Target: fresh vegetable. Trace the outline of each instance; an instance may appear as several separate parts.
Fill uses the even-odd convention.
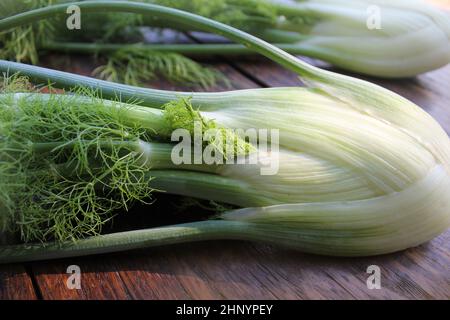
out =
[[[368,75],[390,78],[410,77],[445,66],[450,62],[450,15],[421,0],[397,0],[393,1],[375,0],[316,0],[279,2],[275,0],[139,0],[143,3],[154,3],[189,11],[245,30],[273,43],[287,52],[318,58],[344,69]],[[18,61],[29,61],[36,63],[39,49],[44,49],[68,52],[100,53],[109,57],[109,62],[96,73],[104,79],[135,85],[142,82],[144,77],[152,78],[156,75],[167,74],[172,81],[199,83],[203,86],[211,86],[221,77],[182,56],[213,55],[240,55],[253,53],[246,46],[223,43],[219,44],[198,44],[144,45],[141,26],[167,27],[184,31],[198,30],[194,27],[178,22],[168,22],[154,17],[113,13],[102,14],[92,13],[81,31],[66,30],[64,20],[52,19],[43,26],[41,22],[26,32],[22,31],[15,36],[2,40],[6,43],[3,58],[13,57]],[[36,0],[29,2],[6,0],[3,16],[21,12],[28,8],[45,6],[49,0]],[[51,3],[68,3],[68,0],[52,0]],[[130,44],[127,38],[140,43]]]
[[[241,239],[270,242],[314,253],[343,256],[363,256],[393,252],[415,246],[431,239],[447,229],[450,224],[450,139],[440,126],[425,112],[409,101],[385,89],[367,82],[315,68],[263,41],[233,28],[205,18],[161,6],[115,1],[85,1],[77,4],[86,12],[98,11],[135,12],[185,24],[205,31],[218,33],[247,46],[299,74],[308,84],[308,88],[285,88],[259,89],[214,93],[187,93],[138,88],[6,61],[0,61],[0,71],[20,73],[36,80],[50,81],[59,87],[72,88],[80,85],[97,96],[85,98],[83,92],[67,96],[30,93],[4,93],[3,112],[17,114],[2,127],[2,144],[11,156],[2,161],[2,174],[12,172],[14,179],[1,181],[19,181],[13,169],[18,162],[28,172],[30,153],[25,151],[25,157],[16,157],[14,152],[25,150],[37,143],[52,142],[49,159],[62,166],[57,168],[57,178],[83,184],[100,184],[100,193],[90,197],[87,203],[113,199],[119,199],[119,205],[126,208],[132,199],[140,200],[153,189],[247,207],[219,214],[212,220],[183,225],[98,236],[74,241],[1,247],[0,262],[46,259],[115,251],[188,241],[215,239]],[[192,121],[197,119],[208,127],[227,132],[234,128],[279,129],[279,174],[266,176],[258,174],[259,165],[176,165],[167,159],[172,148],[166,141],[171,130],[178,128],[192,129]],[[46,128],[28,132],[26,126],[15,135],[10,135],[11,130],[21,129],[22,112],[32,111],[38,104],[39,116],[24,117],[40,124],[52,119],[52,110],[58,107],[73,110],[68,113],[72,126],[49,121]],[[56,5],[0,21],[0,28],[17,26],[64,13],[65,5]],[[265,155],[260,144],[250,145],[242,137],[234,140],[232,156],[238,158]],[[2,220],[13,226],[21,217],[10,200],[13,192],[4,192],[1,203],[9,214]],[[120,154],[127,158],[126,165],[110,171]],[[81,124],[91,135],[84,138],[77,133]],[[219,150],[216,140],[207,140],[207,145]],[[75,165],[76,170],[65,170],[63,164]],[[111,132],[104,119],[90,120],[103,116],[115,131]],[[105,101],[119,97],[128,103]],[[69,223],[69,234],[62,238],[72,238],[70,228],[78,225]],[[36,164],[47,166],[40,156]],[[137,170],[131,181],[129,170]],[[115,176],[124,177],[111,184]],[[88,217],[92,210],[82,210]],[[99,212],[101,219],[104,211],[101,206]],[[31,140],[31,145],[19,139]],[[95,130],[97,120],[101,129]],[[46,225],[41,230],[45,235]]]
[[[324,60],[340,68],[368,75],[389,78],[410,77],[442,67],[450,63],[450,14],[441,10],[422,0],[322,0],[288,1],[267,0],[259,1],[243,1],[229,0],[220,5],[215,1],[202,0],[192,5],[192,1],[155,0],[150,2],[161,4],[200,14],[245,30],[275,44],[290,53],[303,55]],[[242,46],[221,44],[214,47],[203,47],[209,54],[247,54],[252,52]],[[243,13],[234,21],[233,16],[219,14],[221,5]],[[177,53],[197,53],[188,45],[181,45],[176,48]]]

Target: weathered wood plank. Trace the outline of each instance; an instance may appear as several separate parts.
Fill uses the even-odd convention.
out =
[[[38,262],[32,264],[32,271],[35,277],[43,299],[60,300],[86,299],[93,300],[105,300],[130,299],[129,294],[118,272],[114,262],[114,258],[105,259],[99,255],[94,257]],[[75,265],[81,269],[80,280],[81,288],[74,288],[71,281],[67,284],[72,273],[68,273],[68,267]]]
[[[0,300],[12,299],[17,300],[31,300],[38,299],[30,277],[23,266],[18,264],[12,265],[0,265]]]
[[[133,286],[127,289],[133,293],[135,298],[154,298],[225,299],[295,299],[354,298],[351,294],[320,270],[315,269],[313,265],[307,261],[307,257],[297,252],[291,252],[287,254],[282,250],[274,249],[270,246],[256,245],[244,242],[228,241],[230,242],[218,241],[214,242],[190,244],[130,252],[127,259],[120,259],[122,280],[128,278]],[[138,285],[134,284],[137,277],[144,280]],[[129,266],[138,266],[138,270],[128,270]]]

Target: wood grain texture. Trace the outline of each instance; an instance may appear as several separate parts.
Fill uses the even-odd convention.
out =
[[[38,298],[32,284],[31,277],[27,273],[25,269],[22,265],[0,265],[0,300],[10,299],[17,300],[33,300]]]
[[[129,298],[129,294],[118,273],[114,268],[114,261],[105,260],[101,257],[90,257],[92,258],[82,260],[68,259],[64,259],[56,261],[33,263],[32,268],[35,278],[43,299],[58,300],[92,299],[99,300],[123,300]],[[77,265],[81,271],[80,284],[81,282],[81,289],[77,289],[67,285],[71,273],[68,273],[68,266]]]

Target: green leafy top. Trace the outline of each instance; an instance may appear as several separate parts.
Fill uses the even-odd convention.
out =
[[[75,92],[71,95],[55,95],[10,93],[17,89],[24,89],[22,77],[10,80],[7,86],[3,85],[3,93],[0,97],[0,205],[3,209],[0,218],[0,230],[19,231],[23,241],[56,239],[61,240],[75,239],[99,233],[103,225],[109,220],[116,209],[127,208],[132,201],[147,201],[152,190],[149,183],[144,164],[138,160],[142,155],[135,149],[140,138],[145,136],[145,131],[138,127],[127,126],[122,123],[120,113],[117,108],[109,108],[93,94],[86,91]],[[77,99],[80,95],[86,96],[84,104]]]
[[[256,28],[275,27],[278,17],[275,8],[270,2],[258,0],[140,0],[138,2],[151,3],[178,9],[194,13],[201,16],[207,17],[226,24],[231,25],[237,28],[247,30]]]
[[[161,76],[174,83],[180,83],[189,86],[199,85],[203,88],[207,88],[216,85],[219,81],[223,83],[227,86],[229,85],[223,74],[218,71],[204,67],[190,59],[179,54],[144,50],[137,49],[121,49],[109,55],[108,60],[105,65],[100,66],[94,70],[93,74],[98,77],[104,80],[138,86],[147,81],[149,81]]]
[[[0,32],[0,46],[2,47],[0,51],[0,59],[13,59],[19,62],[31,62],[35,65],[38,61],[38,55],[39,44],[46,39],[53,38],[55,31],[54,25],[52,24],[50,20],[43,20],[33,24],[19,27],[12,30],[8,30],[4,32]],[[24,0],[20,1],[10,0],[3,0],[0,4],[0,18],[4,18],[10,16],[30,10],[54,4],[54,0]]]
[[[200,112],[194,109],[189,99],[180,98],[182,99],[168,103],[164,107],[164,116],[170,127],[171,131],[177,129],[185,129],[193,136],[195,133],[195,125],[197,124],[200,130],[204,134],[208,134],[205,138],[204,145],[212,147],[214,151],[220,153],[225,159],[235,158],[241,156],[245,156],[256,150],[254,146],[240,137],[231,129],[220,126],[213,120],[208,120],[203,117]]]

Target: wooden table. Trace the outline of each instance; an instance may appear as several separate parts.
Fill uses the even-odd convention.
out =
[[[254,243],[231,241],[222,241],[189,244],[89,257],[0,266],[0,298],[5,299],[446,299],[450,298],[450,229],[443,235],[424,245],[399,253],[369,258],[347,259],[316,256]],[[412,79],[393,81],[369,79],[409,98],[427,111],[450,133],[450,66]],[[260,87],[297,86],[301,84],[296,75],[262,58],[249,58],[239,62],[217,57],[207,62],[224,73],[231,81],[233,90]],[[139,208],[133,213],[126,215],[137,225],[146,226],[167,224],[176,221],[174,216],[156,205],[150,209]],[[95,64],[89,57],[70,57],[70,63],[63,62],[60,55],[51,54],[44,59],[43,63],[59,69],[89,75]],[[69,265],[78,265],[82,270],[81,290],[69,290],[65,284],[69,276],[66,272]],[[366,283],[369,275],[366,271],[371,264],[381,267],[381,290],[368,290]],[[149,86],[167,89],[190,89],[155,80]],[[183,41],[199,41],[198,35],[183,35]],[[210,91],[224,90],[228,88],[217,86]],[[312,63],[327,67],[322,63],[308,59]]]

